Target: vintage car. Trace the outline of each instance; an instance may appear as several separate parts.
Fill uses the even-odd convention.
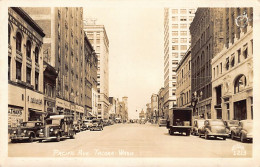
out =
[[[146,122],[146,120],[144,119],[140,119],[139,122],[141,124],[145,124]]]
[[[208,139],[213,136],[214,138],[221,137],[225,141],[228,136],[228,134],[226,132],[226,128],[224,124],[223,120],[217,119],[208,119],[204,121],[204,126],[200,129],[199,130],[199,137],[204,136],[205,136],[205,139]]]
[[[229,136],[227,137],[231,137],[231,131],[237,127],[238,127],[239,121],[237,120],[228,120],[224,121],[224,123],[226,127],[226,132],[227,132]]]
[[[39,135],[40,139],[39,141],[41,142],[44,140],[56,140],[58,143],[61,139],[62,138],[68,138],[66,137],[74,138],[75,134],[76,134],[73,123],[74,117],[71,115],[53,115],[49,117],[51,118],[47,118],[45,127]]]
[[[99,131],[103,130],[103,120],[101,119],[93,119],[92,121],[92,125],[89,129],[91,130],[89,131],[99,130],[101,130]]]
[[[82,126],[83,131],[84,130],[88,130],[92,125],[92,120],[84,120]]]
[[[167,122],[166,119],[159,119],[158,123],[159,127],[164,126],[166,126]]]
[[[198,134],[199,129],[201,129],[204,125],[204,123],[205,119],[195,119],[193,123],[193,128],[192,126],[191,134],[197,136]]]
[[[233,139],[233,140],[237,138],[239,138],[241,142],[246,142],[244,141],[248,140],[252,141],[253,139],[253,120],[241,120],[238,125],[239,126],[234,129],[232,129],[231,134],[231,139]]]
[[[27,122],[22,122],[20,127],[17,128],[13,130],[10,136],[11,142],[13,143],[19,141],[26,140],[30,142],[32,142],[37,139],[38,139],[40,133],[42,128],[43,128],[43,123],[40,121],[29,121]]]

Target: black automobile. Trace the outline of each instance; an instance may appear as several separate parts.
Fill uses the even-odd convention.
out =
[[[92,122],[92,126],[89,128],[91,132],[92,131],[97,130],[102,131],[103,129],[103,120],[101,119],[93,119]]]
[[[43,123],[40,121],[29,121],[25,122],[22,122],[20,127],[14,129],[10,135],[11,142],[13,143],[15,142],[27,140],[27,141],[32,142],[37,139],[38,139],[39,135],[41,132],[43,128]]]
[[[215,137],[213,138],[221,137],[225,141],[228,136],[228,134],[226,132],[226,128],[223,121],[219,119],[209,119],[204,121],[204,126],[200,129],[199,130],[199,137],[204,136],[205,136],[205,139],[209,139],[209,137]]]

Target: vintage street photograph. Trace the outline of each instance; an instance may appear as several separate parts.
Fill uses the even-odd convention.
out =
[[[253,158],[254,135],[253,130],[254,115],[253,104],[253,89],[254,79],[253,46],[254,8],[250,6],[246,7],[175,7],[171,6],[153,7],[125,7],[115,6],[91,7],[87,6],[18,7],[8,6],[8,49],[8,92],[8,142],[8,158],[199,158],[217,158],[230,159]]]

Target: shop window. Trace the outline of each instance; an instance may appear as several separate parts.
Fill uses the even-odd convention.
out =
[[[16,35],[16,50],[20,52],[21,52],[21,47],[22,37],[20,33],[18,32]]]
[[[16,62],[16,79],[21,80],[22,75],[21,77],[22,73],[21,74],[22,67],[22,63],[21,63],[17,61]]]
[[[26,56],[29,58],[31,58],[31,42],[28,40],[27,39],[26,46]]]
[[[238,93],[245,89],[246,85],[246,79],[245,75],[239,75],[241,76],[237,77],[236,81],[235,79],[234,93]]]
[[[31,68],[27,67],[26,68],[26,83],[31,84]]]
[[[38,63],[39,63],[39,59],[38,61],[39,57],[39,50],[37,46],[35,49],[35,62]]]

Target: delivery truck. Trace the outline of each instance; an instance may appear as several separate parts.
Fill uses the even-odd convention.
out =
[[[173,107],[175,108],[170,109],[167,121],[167,128],[170,135],[174,135],[175,132],[177,132],[181,134],[184,134],[184,132],[186,136],[189,136],[192,128],[192,108],[179,108]]]

